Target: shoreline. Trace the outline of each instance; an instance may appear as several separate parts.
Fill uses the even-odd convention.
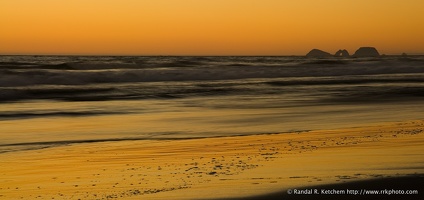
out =
[[[270,194],[291,188],[302,188],[314,186],[391,177],[400,177],[410,174],[424,174],[424,153],[421,149],[424,145],[424,120],[415,120],[406,122],[374,124],[370,126],[329,130],[312,131],[305,133],[290,133],[194,139],[189,140],[129,141],[76,144],[37,150],[23,151],[0,154],[0,198],[11,199],[33,199],[37,198],[62,199],[109,199],[113,198],[124,199],[212,199],[253,197],[263,194]]]

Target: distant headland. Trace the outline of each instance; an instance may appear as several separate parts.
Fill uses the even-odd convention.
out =
[[[349,52],[345,49],[342,50],[342,49],[339,50],[333,55],[327,52],[317,49],[313,49],[307,54],[306,55],[307,57],[379,57],[380,55],[376,48],[374,47],[360,47],[359,49],[355,51],[355,53],[351,56],[350,56]]]

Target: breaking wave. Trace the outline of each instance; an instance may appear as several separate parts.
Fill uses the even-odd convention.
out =
[[[290,91],[293,86],[347,85],[370,84],[376,85],[381,84],[415,84],[422,85],[424,78],[424,60],[422,56],[411,57],[349,58],[311,59],[303,57],[115,57],[111,56],[106,57],[28,56],[1,56],[0,61],[0,101],[16,101],[38,99],[48,99],[72,101],[98,101],[122,99],[133,99],[162,98],[167,99],[209,95],[223,95],[249,93],[255,94],[281,92],[281,86],[286,91]]]

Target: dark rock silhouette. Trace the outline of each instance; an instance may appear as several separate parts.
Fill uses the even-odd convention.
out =
[[[349,57],[350,55],[346,49],[342,49],[344,50],[338,50],[335,55],[337,57]]]
[[[401,55],[402,57],[406,57],[409,56],[405,53],[402,53]]]
[[[331,57],[332,55],[330,53],[322,51],[322,50],[317,49],[313,49],[305,56],[310,57]]]
[[[356,57],[376,57],[380,56],[379,52],[375,49],[377,48],[371,47],[360,47],[355,53],[353,56]]]

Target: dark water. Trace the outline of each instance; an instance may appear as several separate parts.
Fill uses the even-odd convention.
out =
[[[271,133],[349,127],[372,123],[420,119],[424,117],[424,56],[403,57],[310,59],[303,57],[126,57],[28,56],[0,56],[0,152],[23,149],[28,149],[83,142],[96,142],[141,139],[177,139]]]

